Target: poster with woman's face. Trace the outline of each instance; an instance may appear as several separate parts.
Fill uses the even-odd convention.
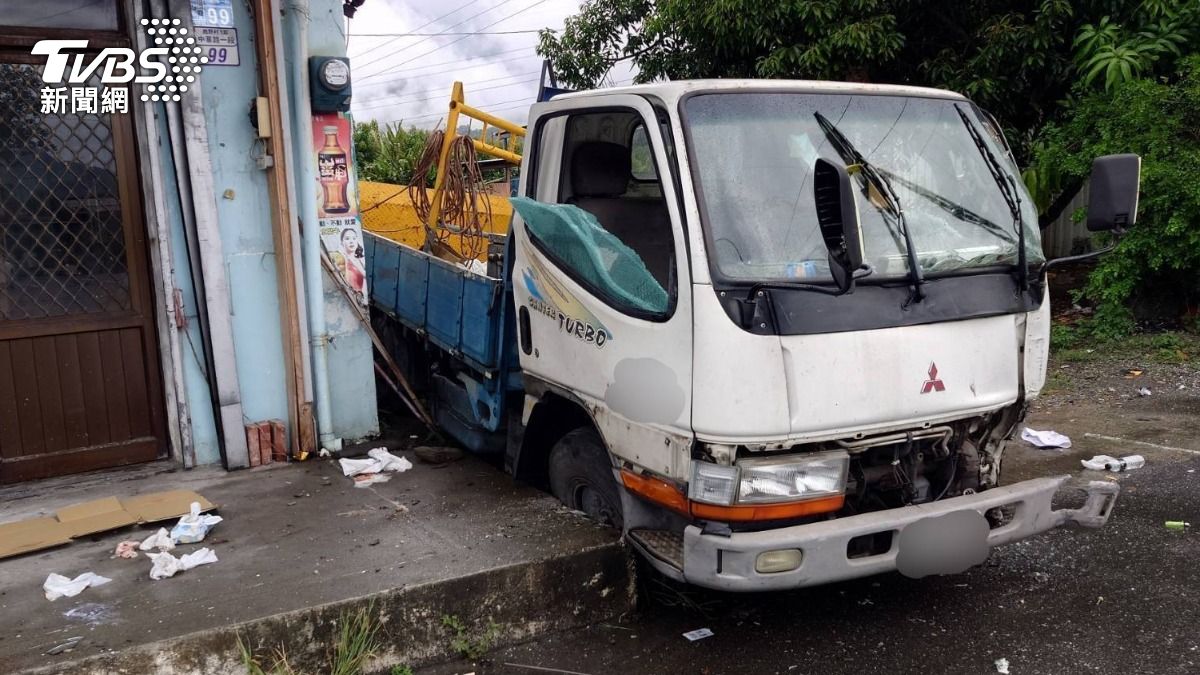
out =
[[[322,241],[334,264],[346,283],[363,305],[368,304],[368,290],[366,278],[365,254],[362,239],[361,226],[357,218],[329,218],[320,220]]]

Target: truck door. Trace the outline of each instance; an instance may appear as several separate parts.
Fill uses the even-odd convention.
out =
[[[621,459],[664,475],[680,477],[687,467],[691,430],[692,304],[684,234],[664,129],[666,120],[641,96],[612,94],[537,105],[531,113],[530,138],[519,193],[540,203],[529,205],[528,221],[514,213],[515,259],[513,273],[514,300],[518,310],[520,361],[527,383],[540,383],[585,404],[611,453]]]

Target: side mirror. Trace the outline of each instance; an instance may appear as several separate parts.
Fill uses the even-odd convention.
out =
[[[851,287],[854,272],[863,266],[863,255],[861,225],[850,177],[845,166],[818,157],[813,172],[814,201],[819,228],[828,252],[832,275],[837,286],[844,292]]]
[[[1114,231],[1119,233],[1136,222],[1140,176],[1141,159],[1137,154],[1121,154],[1097,157],[1093,162],[1089,188],[1089,198],[1086,224],[1089,231]]]

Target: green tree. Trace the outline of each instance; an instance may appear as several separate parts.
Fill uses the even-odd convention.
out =
[[[1049,125],[1041,137],[1036,160],[1037,167],[1079,181],[1089,174],[1093,157],[1106,154],[1133,152],[1142,156],[1142,183],[1137,224],[1120,240],[1114,251],[1100,260],[1082,294],[1098,304],[1094,328],[1098,337],[1116,337],[1132,329],[1131,300],[1150,297],[1180,301],[1175,311],[1194,307],[1200,295],[1200,141],[1200,55],[1184,59],[1177,76],[1171,78],[1123,80],[1112,84],[1109,89],[1083,94],[1071,104],[1063,122]]]
[[[1190,26],[1195,24],[1197,0],[1029,0],[1000,3],[984,0],[773,0],[586,0],[560,33],[542,32],[537,52],[551,61],[565,85],[583,89],[600,85],[613,63],[629,59],[637,69],[636,81],[714,77],[826,79],[937,86],[963,92],[1000,118],[1020,160],[1025,159],[1037,130],[1056,115],[1079,75],[1075,52],[1083,51],[1090,69],[1145,75],[1171,70],[1170,57],[1191,40]],[[1096,26],[1103,38],[1074,40],[1082,26]],[[1112,58],[1127,59],[1126,49],[1135,49],[1140,62],[1111,66]]]

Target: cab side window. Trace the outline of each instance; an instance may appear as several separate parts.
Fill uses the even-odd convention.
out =
[[[564,138],[562,172],[559,191],[559,203],[572,204],[592,214],[603,229],[614,236],[635,253],[655,281],[670,293],[673,283],[674,257],[671,224],[656,166],[640,115],[632,111],[606,112],[574,114],[568,118]]]

